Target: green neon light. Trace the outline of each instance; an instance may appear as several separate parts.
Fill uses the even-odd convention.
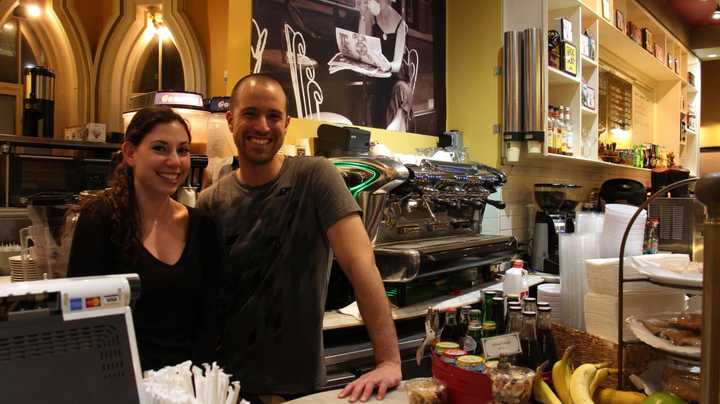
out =
[[[381,174],[379,170],[372,166],[367,164],[354,162],[342,161],[338,161],[333,163],[337,166],[344,166],[357,168],[367,172],[371,172],[371,177],[359,184],[351,187],[349,189],[354,198],[357,198],[360,193],[369,187],[379,178]]]

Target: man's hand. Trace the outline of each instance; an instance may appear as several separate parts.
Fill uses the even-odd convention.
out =
[[[361,377],[345,387],[337,397],[342,398],[348,397],[348,401],[352,403],[358,400],[365,402],[369,399],[376,387],[378,391],[375,399],[382,400],[385,396],[387,391],[397,386],[400,382],[402,377],[400,364],[393,362],[384,362],[377,365],[375,369],[362,375]]]

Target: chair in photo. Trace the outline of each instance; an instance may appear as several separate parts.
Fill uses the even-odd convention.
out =
[[[408,82],[406,83],[409,88],[409,96],[407,101],[412,107],[415,91],[417,78],[419,70],[419,55],[416,49],[410,49],[406,47],[403,62],[408,73]],[[411,114],[406,113],[403,109],[398,109],[394,117],[387,126],[388,131],[389,130],[404,132],[410,128]]]

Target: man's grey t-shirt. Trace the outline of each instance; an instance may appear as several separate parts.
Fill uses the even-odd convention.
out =
[[[332,255],[326,233],[327,229],[344,217],[361,211],[349,192],[340,174],[327,159],[310,157],[295,158],[286,157],[279,175],[275,180],[258,187],[249,187],[240,182],[235,171],[199,195],[198,207],[209,212],[217,222],[226,254],[223,275],[223,309],[225,321],[221,344],[222,365],[241,381],[243,391],[256,394],[277,393],[307,393],[325,384],[325,369],[323,363],[322,324]]]

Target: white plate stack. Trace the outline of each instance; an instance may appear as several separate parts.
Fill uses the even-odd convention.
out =
[[[550,306],[552,310],[551,315],[551,320],[554,322],[561,322],[561,288],[560,284],[554,283],[545,283],[537,286],[537,292],[538,302],[547,302]]]
[[[616,204],[608,204],[605,208],[605,212],[604,223],[600,243],[600,253],[602,258],[615,258],[619,256],[621,242],[627,226],[638,207],[630,205]],[[633,256],[642,255],[645,228],[646,224],[647,213],[644,209],[637,218],[631,229],[626,243],[625,256]]]
[[[13,282],[18,282],[39,280],[43,279],[42,273],[33,259],[33,258],[28,255],[17,255],[9,257],[9,264],[11,280]]]

